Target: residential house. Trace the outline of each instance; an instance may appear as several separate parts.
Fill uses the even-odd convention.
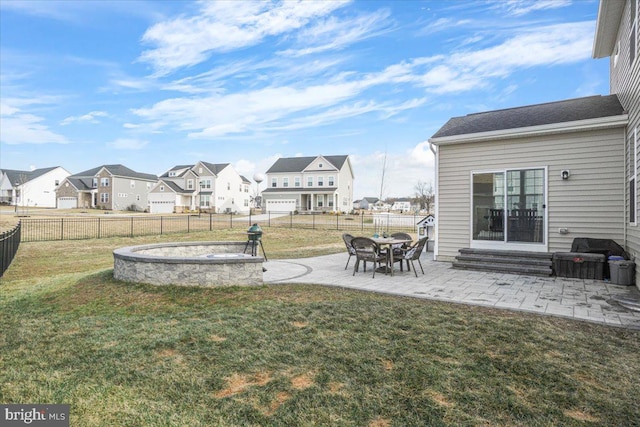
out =
[[[59,185],[71,173],[59,166],[55,167],[41,168],[28,171],[3,169],[0,170],[0,203],[7,204],[23,207],[39,207],[56,208],[56,195],[55,191]]]
[[[248,213],[250,209],[250,181],[236,172],[234,168],[228,163],[216,164],[201,161],[193,165],[180,165],[174,167],[160,176],[158,183],[151,189],[149,196],[151,213],[164,213],[193,211],[197,210],[218,213],[232,212],[237,213]]]
[[[393,211],[400,212],[406,212],[410,211],[412,206],[412,202],[411,199],[407,198],[397,198],[393,203],[391,207],[392,212]]]
[[[353,209],[371,210],[379,200],[377,197],[364,197],[363,199],[354,201]]]
[[[303,157],[280,158],[272,165],[266,173],[267,188],[262,192],[263,206],[267,211],[315,211],[348,212],[352,209],[354,173],[348,155],[335,155],[331,156]]]
[[[594,96],[453,117],[429,139],[436,161],[436,236],[434,255],[437,260],[452,260],[462,247],[546,252],[569,251],[574,237],[610,238],[621,244],[635,257],[640,249],[640,231],[637,226],[637,147],[640,122],[640,68],[638,59],[638,0],[614,1],[604,0],[600,3],[593,54],[596,58],[610,56],[611,95]]]
[[[120,164],[103,165],[69,176],[62,182],[57,191],[58,208],[97,208],[111,210],[125,210],[148,211],[148,192],[158,179],[156,175],[136,172]]]

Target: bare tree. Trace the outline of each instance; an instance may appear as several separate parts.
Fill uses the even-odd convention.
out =
[[[433,187],[430,182],[425,182],[421,180],[414,186],[415,194],[415,202],[419,205],[421,210],[425,210],[430,214],[434,203],[434,196],[435,198]]]

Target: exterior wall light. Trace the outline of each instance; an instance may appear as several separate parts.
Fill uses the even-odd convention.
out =
[[[561,173],[561,178],[564,180],[568,180],[570,176],[570,171],[568,170],[562,170]]]

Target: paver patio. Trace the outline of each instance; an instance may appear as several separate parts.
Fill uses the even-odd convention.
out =
[[[425,272],[424,276],[418,269],[418,278],[411,272],[399,272],[398,265],[394,276],[377,273],[373,279],[370,269],[365,273],[361,270],[353,276],[353,258],[345,271],[344,267],[349,255],[342,253],[325,256],[265,262],[264,284],[296,283],[328,285],[397,295],[514,310],[564,317],[622,327],[640,329],[640,312],[628,309],[615,302],[619,298],[640,300],[640,291],[634,286],[615,285],[605,281],[554,277],[539,277],[453,269],[450,262],[433,262],[431,253],[424,253],[421,259]]]

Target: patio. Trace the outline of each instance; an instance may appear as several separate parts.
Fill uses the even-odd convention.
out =
[[[263,275],[265,284],[297,283],[333,286],[411,297],[430,299],[550,315],[640,330],[640,312],[625,308],[614,302],[616,298],[634,299],[640,302],[640,293],[635,286],[614,285],[604,281],[548,277],[538,277],[451,269],[451,263],[432,261],[432,253],[423,253],[421,259],[425,272],[416,278],[413,272],[396,272],[395,276],[377,274],[375,278],[361,271],[353,276],[353,258],[345,271],[344,266],[348,256],[346,252],[338,254],[309,258],[270,261],[264,264],[267,270]]]

